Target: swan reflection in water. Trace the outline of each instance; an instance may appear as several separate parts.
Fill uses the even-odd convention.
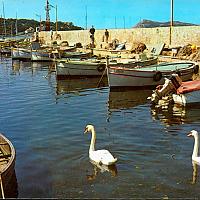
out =
[[[95,162],[91,160],[90,161],[90,162],[93,166],[93,172],[92,174],[88,174],[87,177],[87,179],[88,181],[95,180],[99,172],[102,173],[106,173],[106,172],[110,173],[112,177],[116,177],[118,173],[117,169],[116,164],[111,165],[107,166],[108,165],[102,165],[104,164],[100,165],[100,164]]]
[[[174,104],[172,104],[167,107],[161,108],[160,106],[159,108],[151,106],[151,111],[152,119],[155,120],[160,120],[164,125],[169,126],[180,124],[184,124],[194,122],[200,122],[200,114],[199,116],[200,110],[200,104],[198,104],[190,106],[182,106]]]
[[[198,171],[198,164],[194,161],[192,161],[192,163],[193,171],[191,184],[196,184],[197,183]]]

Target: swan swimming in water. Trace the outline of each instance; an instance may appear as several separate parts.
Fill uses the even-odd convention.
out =
[[[114,158],[112,154],[107,150],[96,150],[95,152],[95,146],[96,134],[94,128],[94,126],[92,125],[87,125],[84,132],[85,133],[91,132],[92,135],[91,140],[89,151],[89,158],[93,161],[99,164],[100,165],[113,165],[115,162],[116,164],[117,158]]]
[[[199,145],[198,132],[196,130],[192,130],[187,136],[189,137],[193,136],[195,141],[194,142],[194,146],[193,150],[192,159],[194,161],[200,165],[200,157],[198,157],[198,151]]]

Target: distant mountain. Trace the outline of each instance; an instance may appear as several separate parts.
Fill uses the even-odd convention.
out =
[[[22,33],[26,30],[30,29],[30,26],[35,32],[36,27],[38,27],[40,26],[40,22],[35,20],[27,19],[18,19],[17,21],[17,25],[18,33]],[[58,30],[62,31],[75,30],[81,30],[84,28],[77,26],[76,26],[71,22],[64,22],[58,21]],[[5,19],[6,29],[6,34],[9,35],[13,34],[13,36],[16,32],[16,19],[8,18],[9,19]],[[4,35],[5,31],[4,26],[4,18],[0,18],[0,35]],[[52,30],[56,30],[56,23],[52,22],[51,21],[50,25],[52,29]],[[41,24],[43,28],[44,31],[45,27],[45,21],[42,21]]]
[[[133,28],[147,28],[162,27],[168,27],[170,26],[170,22],[160,22],[149,20],[143,19],[142,21],[136,24]],[[173,26],[198,26],[197,24],[187,23],[178,21],[174,21],[173,24]]]

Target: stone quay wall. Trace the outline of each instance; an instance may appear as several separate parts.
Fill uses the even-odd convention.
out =
[[[170,27],[160,27],[158,28],[143,28],[121,29],[108,29],[109,33],[109,38],[108,43],[115,39],[119,40],[120,43],[126,42],[130,44],[137,42],[141,42],[147,45],[157,44],[161,43],[165,43],[166,45],[170,45]],[[70,46],[80,42],[83,46],[87,45],[91,42],[90,37],[89,30],[77,30],[75,31],[58,31],[57,33],[58,35],[56,40],[56,32],[44,32],[46,31],[39,32],[39,37],[47,44],[57,40],[57,42],[66,40]],[[171,46],[181,46],[189,44],[195,44],[196,46],[200,46],[200,26],[183,26],[179,27],[172,27],[171,42]],[[100,47],[100,44],[102,44],[105,30],[95,30],[95,41],[96,47]]]

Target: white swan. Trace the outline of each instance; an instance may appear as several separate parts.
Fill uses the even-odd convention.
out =
[[[198,157],[198,151],[199,145],[198,132],[195,130],[191,130],[193,131],[189,132],[188,136],[187,134],[188,137],[193,136],[195,141],[194,140],[194,145],[192,157],[192,160],[198,163],[199,165],[200,163],[200,157]]]
[[[96,134],[94,128],[94,126],[92,125],[87,125],[84,132],[85,133],[91,132],[92,134],[92,135],[89,151],[89,158],[93,161],[101,165],[103,164],[104,165],[113,165],[115,162],[116,164],[117,158],[114,158],[111,153],[107,150],[96,150],[95,152],[95,146]]]

